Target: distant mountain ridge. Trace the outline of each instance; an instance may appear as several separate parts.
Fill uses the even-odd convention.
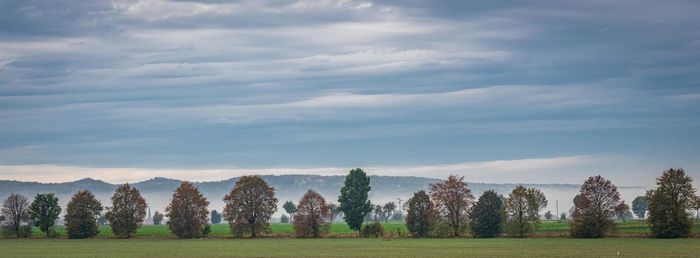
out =
[[[111,196],[118,185],[90,178],[86,178],[77,181],[60,183],[49,183],[27,182],[8,180],[0,180],[0,197],[3,201],[11,193],[20,193],[31,200],[37,193],[54,193],[59,197],[60,203],[64,207],[72,195],[78,191],[86,189],[92,191],[105,206],[109,206]],[[312,189],[323,195],[328,202],[337,203],[337,198],[346,176],[336,176],[304,175],[297,175],[261,175],[271,186],[275,188],[277,197],[280,201],[279,205],[288,200],[295,202],[308,190]],[[401,200],[406,201],[414,192],[422,190],[428,191],[430,184],[441,181],[441,179],[424,177],[404,176],[370,176],[372,189],[370,193],[370,199],[376,203]],[[169,202],[173,192],[183,180],[160,177],[156,177],[151,179],[131,184],[139,189],[153,211],[163,211]],[[229,179],[217,181],[192,182],[210,200],[210,209],[215,209],[220,211],[223,207],[223,197],[227,195],[240,177],[234,177]],[[571,200],[581,186],[573,184],[522,184],[528,187],[534,187],[542,189],[548,196],[550,200],[550,208],[554,204],[554,200],[559,200],[561,211],[568,209]],[[519,184],[468,183],[475,196],[480,196],[485,190],[494,190],[501,194],[506,194]],[[625,187],[621,189],[630,189],[638,193],[641,187]],[[625,196],[623,191],[623,198],[632,199],[636,196]],[[281,206],[278,213],[282,212]]]

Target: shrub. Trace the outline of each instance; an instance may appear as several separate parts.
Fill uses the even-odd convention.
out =
[[[384,236],[384,228],[382,224],[378,222],[372,222],[374,223],[367,224],[362,227],[361,232],[362,237],[368,238],[375,237],[380,237]]]

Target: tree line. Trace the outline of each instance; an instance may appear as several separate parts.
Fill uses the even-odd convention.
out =
[[[518,186],[504,197],[491,190],[485,192],[476,200],[464,177],[451,175],[444,181],[430,185],[429,191],[418,191],[407,201],[405,222],[410,235],[416,237],[457,237],[469,234],[474,237],[495,237],[503,235],[515,237],[528,237],[540,224],[540,213],[549,203],[540,189]],[[572,237],[589,238],[605,237],[616,231],[615,218],[625,220],[633,212],[648,223],[654,237],[670,238],[689,237],[694,221],[691,210],[700,209],[700,199],[693,188],[692,179],[681,169],[668,169],[657,180],[656,187],[633,201],[631,208],[621,200],[617,187],[610,181],[600,176],[589,177],[581,186],[570,213],[570,233]],[[209,201],[192,183],[184,182],[175,190],[164,214],[156,212],[153,217],[154,224],[158,225],[167,217],[167,225],[173,234],[181,238],[197,238],[206,236],[211,231],[209,222],[218,223],[223,219],[228,222],[231,234],[237,237],[257,237],[271,232],[269,224],[272,216],[277,210],[277,200],[274,189],[260,176],[242,176],[223,199],[225,206],[222,212],[208,210]],[[397,208],[393,202],[382,205],[373,204],[369,199],[370,179],[362,169],[351,169],[340,191],[337,205],[328,202],[316,191],[308,190],[296,204],[288,200],[283,206],[293,224],[294,235],[301,238],[318,237],[327,234],[334,218],[341,214],[350,229],[365,237],[381,236],[385,233],[381,221],[387,221]],[[114,235],[121,238],[131,238],[145,220],[147,205],[139,190],[127,183],[118,187],[111,198],[111,206],[105,209],[90,191],[84,190],[75,194],[67,205],[64,218],[68,238],[88,238],[98,235],[102,217],[109,225]],[[55,195],[51,193],[36,194],[31,205],[25,196],[12,194],[5,200],[0,211],[3,231],[19,237],[30,237],[32,225],[36,226],[49,237],[54,236],[53,226],[62,210]],[[374,223],[367,223],[370,214],[374,214]]]

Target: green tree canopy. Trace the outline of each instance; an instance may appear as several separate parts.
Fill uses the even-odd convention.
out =
[[[696,200],[695,190],[692,183],[692,178],[684,173],[684,169],[669,169],[663,173],[661,177],[657,178],[657,189],[648,191],[646,196],[649,212],[648,222],[654,237],[669,238],[688,237],[694,222],[690,212],[694,207]]]
[[[472,209],[470,216],[471,219],[470,224],[470,229],[474,237],[495,237],[499,235],[501,231],[501,222],[503,221],[502,214],[503,204],[501,199],[495,191],[489,190],[482,195]]]
[[[638,218],[643,219],[644,219],[646,214],[647,208],[647,204],[645,196],[638,196],[633,200],[632,204],[632,208],[633,212]]]
[[[46,233],[47,237],[50,237],[51,229],[54,225],[56,220],[59,216],[62,210],[58,202],[58,198],[52,193],[48,193],[46,194],[37,194],[29,208],[30,219],[35,221],[35,225],[38,226],[41,231]]]
[[[410,233],[417,237],[425,237],[430,233],[435,225],[436,212],[428,194],[424,191],[420,191],[415,193],[407,202],[408,207],[407,214],[405,219],[407,228]]]
[[[370,179],[361,168],[355,168],[357,169],[352,169],[346,177],[344,185],[341,189],[338,201],[340,204],[340,210],[345,214],[344,218],[350,228],[355,231],[359,231],[366,215],[370,213],[373,209],[372,203],[368,200],[368,196],[371,189],[370,184]]]

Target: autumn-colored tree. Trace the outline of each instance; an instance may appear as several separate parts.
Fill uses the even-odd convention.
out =
[[[294,230],[297,237],[317,237],[328,232],[331,213],[325,202],[325,199],[318,193],[310,189],[301,199],[296,206],[296,210],[293,221],[294,225]]]
[[[47,237],[51,236],[52,229],[61,212],[61,209],[58,203],[58,199],[52,192],[47,194],[37,194],[29,208],[29,212],[30,218],[34,221],[36,226],[38,226],[41,231],[46,233]]]
[[[632,205],[632,209],[635,215],[640,219],[644,219],[646,214],[647,208],[647,204],[645,196],[638,196],[633,200]]]
[[[271,216],[277,211],[277,199],[275,196],[275,189],[268,185],[264,179],[258,176],[242,176],[236,183],[234,187],[229,194],[224,197],[225,207],[223,212],[223,216],[228,222],[232,233],[238,237],[249,234],[253,238],[257,237],[260,233],[269,231],[269,223]]]
[[[156,211],[153,216],[153,225],[161,225],[162,222],[164,218],[164,215],[161,213],[157,211]]]
[[[691,211],[695,208],[696,196],[692,178],[684,173],[684,169],[670,169],[664,172],[661,177],[657,178],[657,182],[656,189],[648,191],[646,197],[649,213],[647,221],[654,237],[669,238],[688,237],[694,224]]]
[[[580,193],[574,199],[574,207],[571,213],[572,220],[570,223],[572,237],[593,238],[603,237],[607,234],[615,230],[615,225],[613,220],[615,207],[620,204],[620,195],[615,184],[599,175],[593,177],[589,177],[580,188]]]
[[[340,205],[340,210],[345,214],[344,219],[350,228],[355,231],[359,231],[366,216],[373,210],[373,206],[369,200],[368,196],[371,189],[370,184],[370,179],[361,168],[352,169],[345,179],[344,185],[341,189],[340,195],[338,201]]]
[[[5,226],[8,231],[14,234],[18,237],[22,236],[21,235],[22,223],[27,222],[29,218],[28,208],[29,204],[25,196],[13,193],[4,201],[2,208],[1,207],[0,211],[4,216],[6,221],[7,221]]]
[[[131,186],[127,183],[118,187],[111,198],[112,202],[112,207],[110,207],[105,215],[106,219],[108,220],[114,235],[124,238],[130,238],[142,224],[146,216],[147,205],[145,200],[141,195],[139,190]]]
[[[521,185],[519,185],[509,194],[505,202],[506,219],[505,230],[508,234],[520,237],[524,237],[533,232],[539,222],[539,218],[537,214],[539,207],[538,201],[536,199],[542,197],[538,195],[539,190],[531,188],[529,189]]]
[[[99,232],[98,228],[97,219],[100,216],[103,209],[102,205],[95,197],[93,193],[87,190],[83,190],[75,194],[71,199],[67,206],[66,212],[64,219],[67,234],[69,238],[87,238],[96,236]]]
[[[430,194],[440,218],[450,228],[452,236],[459,236],[461,232],[465,230],[466,223],[468,218],[469,211],[471,206],[474,202],[474,197],[467,184],[463,181],[464,177],[459,177],[455,175],[450,175],[447,180],[435,184],[431,184],[431,192]]]
[[[494,190],[489,190],[482,194],[472,209],[470,216],[471,219],[470,224],[470,229],[474,237],[483,237],[487,238],[492,237],[496,237],[500,234],[502,226],[501,224],[503,220],[502,215],[503,201]]]
[[[208,208],[209,202],[197,188],[191,183],[183,181],[173,194],[171,202],[165,211],[166,215],[169,219],[167,223],[171,231],[177,236],[181,238],[195,238],[203,236],[208,225],[208,217],[209,213]]]

